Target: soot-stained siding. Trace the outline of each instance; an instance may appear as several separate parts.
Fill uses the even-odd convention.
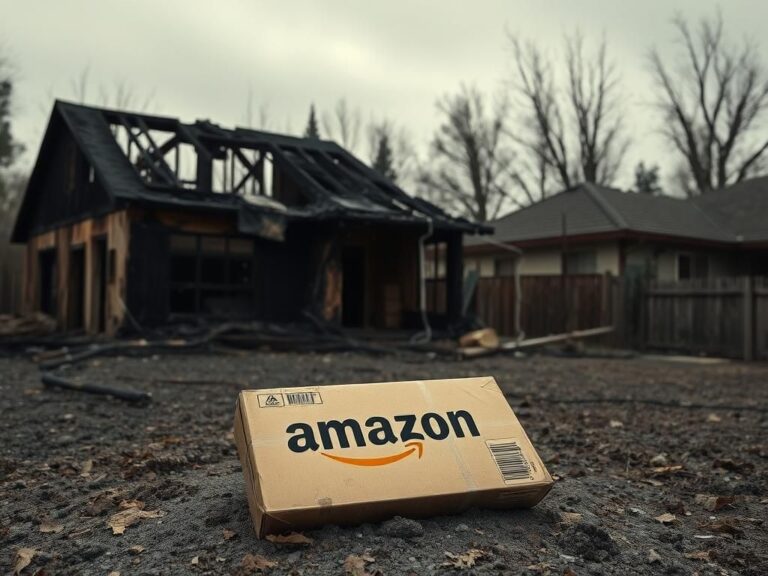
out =
[[[110,207],[109,197],[98,182],[90,165],[70,134],[65,131],[60,131],[54,135],[55,141],[54,145],[48,148],[49,157],[46,162],[46,168],[38,182],[39,195],[33,210],[31,226],[31,232],[37,233],[90,216],[102,214],[108,211]]]

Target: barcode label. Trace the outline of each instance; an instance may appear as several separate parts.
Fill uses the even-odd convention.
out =
[[[511,440],[500,440],[496,441],[488,441],[487,444],[505,482],[520,480],[528,480],[533,479],[530,465],[523,454],[521,449],[515,441]]]
[[[288,405],[309,405],[319,403],[322,401],[316,401],[316,395],[319,396],[319,394],[311,392],[297,392],[295,393],[285,393],[286,400]]]

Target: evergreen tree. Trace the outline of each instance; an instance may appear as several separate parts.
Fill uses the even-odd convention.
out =
[[[388,134],[383,130],[379,137],[377,145],[377,150],[373,165],[373,168],[391,181],[396,182],[397,178],[397,173],[393,165],[392,151]]]
[[[310,112],[307,126],[305,130],[304,137],[314,139],[320,139],[320,135],[318,126],[314,104],[312,104],[310,108]]]
[[[645,166],[644,162],[639,162],[635,169],[635,185],[634,187],[636,192],[648,194],[657,194],[661,192],[661,187],[659,183],[658,165],[654,165],[648,168]]]
[[[8,168],[22,150],[21,145],[14,140],[11,131],[11,102],[13,89],[13,85],[9,76],[0,76],[0,164],[0,168]],[[3,73],[2,69],[2,63],[0,60],[0,75]]]

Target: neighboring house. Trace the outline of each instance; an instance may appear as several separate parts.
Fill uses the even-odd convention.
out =
[[[418,256],[422,245],[438,242],[447,246],[448,317],[457,321],[461,315],[462,234],[491,231],[466,220],[452,217],[426,201],[412,197],[333,142],[290,137],[245,129],[225,129],[206,121],[185,124],[176,119],[95,108],[56,101],[13,232],[13,242],[26,244],[23,299],[26,312],[40,310],[57,318],[60,329],[115,334],[124,324],[151,326],[186,317],[201,317],[298,321],[307,313],[344,327],[411,328],[420,322],[421,270]]]
[[[498,245],[511,245],[523,251],[518,264],[520,275],[557,275],[565,270],[570,274],[639,274],[662,280],[744,275],[768,275],[768,177],[748,181],[692,199],[684,199],[627,192],[591,184],[579,185],[489,223],[495,230],[494,236],[468,238],[465,244],[465,270],[476,270],[481,277],[514,275],[515,253]]]

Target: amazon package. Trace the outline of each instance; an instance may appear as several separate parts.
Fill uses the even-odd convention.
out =
[[[382,520],[397,515],[413,518],[454,513],[470,507],[501,508],[531,507],[540,501],[552,487],[552,479],[492,376],[462,379],[338,385],[241,391],[237,402],[234,431],[239,456],[244,472],[247,498],[256,533],[259,536],[333,524],[345,525]]]

